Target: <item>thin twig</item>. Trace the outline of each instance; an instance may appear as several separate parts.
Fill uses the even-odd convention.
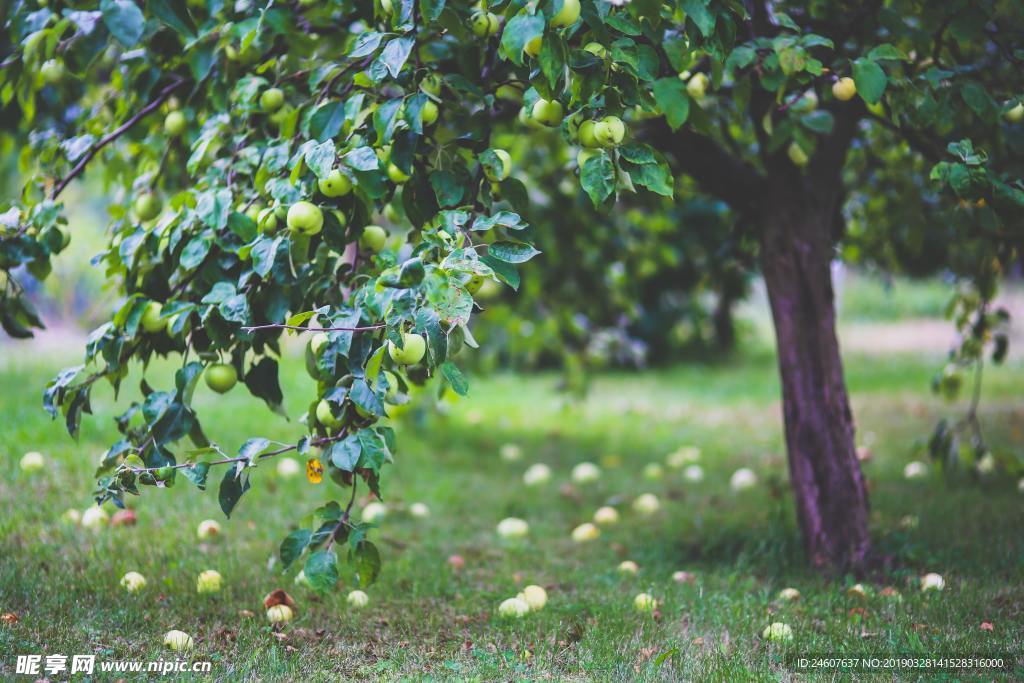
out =
[[[299,449],[298,444],[283,447],[279,449],[259,454],[255,458],[261,460]],[[311,441],[310,445],[318,447],[343,439],[347,436],[347,432],[343,431],[336,435],[322,438]],[[252,460],[250,456],[236,456],[206,463],[210,467]],[[192,469],[199,463],[188,462],[167,466],[173,469]],[[135,473],[154,472],[163,468],[157,467],[148,467],[144,468],[128,468]]]
[[[119,138],[129,130],[140,120],[163,104],[179,87],[186,83],[186,79],[180,79],[166,87],[147,105],[115,130],[104,137],[91,148],[63,179],[57,183],[50,198],[55,200],[71,181],[83,172],[86,166],[102,148]]]
[[[358,327],[331,327],[311,328],[293,325],[281,324],[269,324],[263,325],[242,327],[241,329],[247,332],[268,329],[283,329],[294,330],[304,332],[322,332],[337,331],[358,332],[371,331],[386,328],[384,323]]]

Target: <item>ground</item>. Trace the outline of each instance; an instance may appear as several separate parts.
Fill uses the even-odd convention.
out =
[[[938,417],[963,409],[928,395],[928,381],[942,360],[927,354],[850,354],[846,365],[861,442],[874,456],[865,464],[872,500],[872,530],[878,547],[891,558],[891,568],[868,578],[865,599],[846,594],[853,577],[819,577],[804,564],[786,482],[776,375],[771,351],[755,346],[727,363],[601,376],[585,399],[569,400],[557,393],[555,375],[471,377],[471,399],[400,425],[400,450],[384,476],[389,514],[378,533],[385,568],[362,612],[345,606],[351,575],[336,593],[320,597],[296,586],[275,560],[278,543],[300,517],[322,502],[345,494],[332,484],[280,479],[272,464],[261,465],[231,520],[223,520],[214,491],[199,492],[187,482],[129,501],[138,514],[137,526],[91,532],[60,521],[65,509],[89,505],[92,469],[115,433],[111,416],[134,397],[126,390],[115,405],[110,391],[100,392],[77,444],[40,409],[40,388],[63,365],[75,361],[68,350],[41,354],[5,346],[0,367],[0,501],[0,612],[17,615],[17,623],[0,623],[0,678],[13,678],[15,654],[97,654],[100,659],[160,659],[163,632],[176,627],[195,636],[194,660],[211,660],[213,675],[222,680],[381,680],[419,676],[466,680],[787,680],[797,654],[1015,655],[1020,678],[1024,611],[1024,496],[1009,476],[978,480],[965,474],[908,481],[901,474]],[[195,398],[215,440],[232,449],[252,434],[294,441],[302,426],[276,417],[238,388],[223,398],[203,388]],[[987,374],[981,417],[997,453],[1020,458],[1024,424],[1024,366],[1018,361]],[[701,447],[705,481],[688,484],[675,469],[656,482],[643,478],[642,467],[687,444]],[[531,582],[548,588],[548,606],[518,622],[498,620],[496,606]],[[298,601],[298,618],[278,634],[263,618],[262,597],[282,586]],[[574,544],[569,533],[604,503],[618,506],[622,520],[590,544]],[[311,388],[296,353],[285,364],[289,414],[298,415]],[[514,544],[497,538],[495,525],[509,515],[529,521],[529,540]],[[590,487],[568,485],[571,467],[584,460],[601,464],[604,476]],[[196,595],[195,576],[210,567],[224,574],[225,590],[213,596]],[[526,488],[521,473],[536,461],[550,464],[555,474],[547,486]],[[53,469],[29,476],[15,463],[29,449],[43,452]],[[769,644],[759,634],[771,622],[787,622],[795,634],[791,645]],[[630,501],[643,491],[658,494],[663,508],[646,519],[631,510]],[[753,468],[758,485],[739,494],[730,491],[729,478],[738,467]],[[218,542],[199,542],[195,527],[205,518],[220,519],[225,534]],[[926,572],[940,572],[947,587],[940,593],[921,594],[917,580]],[[128,570],[140,571],[150,583],[131,596],[117,585]],[[661,603],[654,615],[635,612],[633,597],[647,590]],[[519,444],[523,459],[510,464],[498,456],[503,443]],[[433,514],[421,520],[405,512],[412,502],[425,502]],[[625,558],[639,563],[639,574],[624,578],[615,568]],[[776,596],[783,587],[799,588],[801,600],[785,604]],[[152,383],[167,382],[169,366],[155,366],[147,373]],[[693,583],[675,583],[671,575],[680,569],[695,575]],[[456,553],[466,560],[457,572],[445,560]],[[886,586],[899,590],[900,599],[881,595]]]

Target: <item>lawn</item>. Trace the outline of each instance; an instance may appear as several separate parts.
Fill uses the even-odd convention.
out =
[[[875,456],[865,466],[871,489],[873,533],[892,566],[865,581],[866,598],[847,595],[853,577],[822,578],[804,566],[786,482],[775,371],[771,355],[754,351],[723,366],[697,366],[599,377],[585,401],[567,401],[555,391],[556,376],[473,376],[470,398],[401,422],[399,452],[384,481],[390,511],[377,535],[385,566],[362,612],[345,606],[352,577],[338,593],[319,597],[295,585],[275,560],[278,543],[293,522],[323,502],[345,494],[332,484],[280,478],[272,464],[261,465],[231,520],[223,520],[213,489],[202,493],[181,478],[173,491],[148,491],[130,504],[138,514],[137,526],[91,532],[60,521],[65,509],[89,505],[92,469],[115,433],[111,417],[133,397],[126,390],[116,407],[110,392],[99,394],[77,444],[40,407],[40,389],[66,359],[38,358],[25,346],[0,360],[0,447],[6,465],[0,475],[0,612],[16,614],[17,623],[0,624],[0,677],[13,677],[15,654],[97,654],[100,659],[159,659],[163,632],[175,627],[196,636],[190,659],[212,661],[212,675],[222,680],[374,680],[419,677],[482,680],[572,680],[789,679],[796,654],[1015,655],[1017,679],[1023,676],[1024,552],[1023,496],[1009,477],[903,480],[902,469],[938,417],[957,410],[926,393],[937,359],[905,356],[852,356],[847,368],[861,440]],[[253,434],[294,441],[302,425],[284,421],[237,389],[222,399],[203,388],[196,397],[212,438],[231,449]],[[997,451],[1022,456],[1024,366],[989,372],[981,416]],[[686,443],[701,447],[706,478],[696,485],[669,468],[661,480],[645,479],[642,469]],[[547,587],[548,607],[517,622],[497,619],[496,606],[531,582]],[[298,618],[278,633],[263,618],[262,597],[277,586],[290,590],[299,606]],[[619,507],[621,519],[589,544],[573,543],[569,532],[605,503]],[[289,359],[284,381],[290,414],[298,415],[312,387],[297,356]],[[494,526],[510,515],[530,522],[527,542],[500,541]],[[591,486],[569,486],[569,469],[583,460],[601,464],[604,476]],[[195,577],[211,567],[225,576],[225,590],[213,596],[196,595]],[[53,467],[31,476],[18,471],[17,460],[28,449],[42,451]],[[546,486],[526,488],[521,473],[536,461],[550,464],[555,474]],[[796,637],[789,645],[764,642],[760,631],[775,620],[790,624]],[[759,485],[740,493],[729,491],[729,475],[743,465],[755,469]],[[663,507],[650,518],[633,513],[629,503],[641,492],[657,493]],[[205,518],[221,519],[225,533],[219,542],[199,542],[195,527]],[[128,570],[140,571],[150,582],[139,594],[128,595],[117,584]],[[940,572],[947,583],[942,593],[921,594],[916,583],[925,572]],[[632,598],[647,590],[661,603],[654,615],[635,612]],[[519,444],[523,459],[510,463],[498,456],[503,443]],[[424,520],[406,512],[411,502],[425,502],[433,514]],[[775,596],[784,587],[798,588],[803,598],[787,604]],[[616,568],[626,558],[639,563],[639,574],[624,577]],[[149,371],[151,383],[168,382],[167,366]],[[696,575],[692,584],[672,581],[677,569]],[[455,553],[466,559],[460,572],[445,561]],[[899,590],[900,599],[881,595],[886,586]]]

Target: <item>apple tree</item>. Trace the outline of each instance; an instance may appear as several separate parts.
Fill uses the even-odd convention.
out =
[[[124,294],[120,308],[88,338],[84,365],[64,370],[46,389],[44,403],[75,434],[96,382],[123,383],[130,362],[171,355],[181,361],[173,387],[141,383],[143,398],[117,419],[122,435],[100,466],[98,498],[114,500],[184,478],[203,488],[213,472],[226,515],[259,477],[259,464],[283,452],[306,456],[311,483],[327,477],[347,490],[281,543],[285,566],[303,557],[305,574],[320,589],[334,585],[342,545],[360,581],[372,581],[380,562],[366,528],[348,517],[358,487],[383,495],[381,479],[399,444],[387,414],[417,385],[434,375],[459,394],[469,387],[455,360],[463,346],[476,346],[468,326],[484,281],[517,289],[520,266],[538,253],[531,240],[531,170],[493,142],[506,133],[579,147],[577,183],[595,207],[610,212],[620,195],[635,192],[675,197],[680,175],[728,206],[756,245],[777,332],[790,474],[806,550],[816,566],[859,571],[871,560],[867,494],[854,451],[854,430],[836,336],[829,266],[858,201],[870,200],[872,173],[857,173],[861,160],[898,169],[908,191],[946,208],[948,264],[977,294],[963,300],[976,355],[994,340],[988,321],[996,277],[1016,256],[1024,195],[1020,180],[1021,15],[1009,3],[840,2],[521,0],[474,4],[441,0],[238,0],[84,0],[77,2],[18,0],[3,10],[9,50],[0,63],[0,105],[17,108],[23,139],[23,191],[0,207],[0,318],[9,333],[26,336],[39,322],[20,289],[24,272],[41,278],[74,229],[61,203],[61,191],[85,172],[100,174],[113,199],[108,247],[95,261]],[[255,436],[237,449],[222,449],[190,400],[201,377],[215,391],[231,391],[239,379],[253,396],[279,410],[278,360],[282,336],[307,334],[307,367],[318,383],[305,418],[308,435],[291,445]],[[898,234],[902,226],[883,215],[871,232]]]

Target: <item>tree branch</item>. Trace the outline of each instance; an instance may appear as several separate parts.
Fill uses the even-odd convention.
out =
[[[335,331],[358,332],[371,331],[386,328],[384,323],[366,326],[356,327],[332,327],[310,328],[301,326],[282,324],[267,324],[263,325],[242,327],[241,329],[247,332],[270,329],[283,329],[294,330],[304,332],[324,332]]]
[[[749,209],[755,207],[763,190],[763,178],[753,166],[728,153],[716,141],[685,128],[674,133],[663,119],[654,120],[643,136],[655,144],[656,148],[671,155],[675,161],[674,168],[692,177],[704,190],[729,204],[736,209]]]
[[[71,181],[82,173],[87,165],[96,155],[100,150],[126,133],[140,120],[163,104],[179,87],[186,83],[186,79],[180,79],[166,87],[147,105],[124,123],[93,146],[89,150],[67,175],[56,184],[50,198],[55,200]]]

